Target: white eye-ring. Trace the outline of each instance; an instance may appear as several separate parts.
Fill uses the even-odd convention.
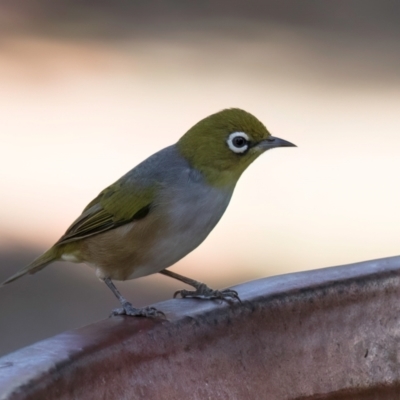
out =
[[[229,135],[229,136],[227,140],[227,143],[230,149],[231,150],[236,153],[243,153],[248,150],[249,144],[249,138],[247,134],[243,132],[234,132]]]

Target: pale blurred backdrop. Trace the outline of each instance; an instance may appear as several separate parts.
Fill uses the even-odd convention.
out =
[[[31,2],[11,0],[0,3],[0,282],[52,245],[96,194],[149,155],[174,142],[199,119],[227,107],[240,107],[258,116],[274,135],[296,143],[299,148],[277,149],[258,159],[241,178],[228,211],[207,240],[194,252],[174,266],[173,270],[220,288],[256,278],[400,254],[400,23],[400,3],[395,0],[340,0],[325,2],[308,0],[220,1],[71,1],[57,2],[46,0]],[[0,355],[38,340],[107,317],[112,308],[118,305],[112,294],[87,266],[58,263],[0,290]],[[116,285],[138,307],[168,298],[183,285],[168,278],[156,275]]]

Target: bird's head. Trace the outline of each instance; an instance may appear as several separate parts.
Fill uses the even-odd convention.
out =
[[[179,151],[189,162],[193,167],[202,172],[209,183],[218,186],[234,186],[243,172],[257,157],[266,151],[278,147],[296,147],[292,143],[272,136],[263,124],[251,114],[241,109],[234,108],[223,110],[207,117],[197,123],[183,135],[177,144]]]

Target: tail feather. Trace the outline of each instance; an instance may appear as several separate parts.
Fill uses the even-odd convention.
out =
[[[58,255],[54,248],[51,248],[43,254],[37,258],[30,264],[23,268],[15,274],[2,283],[1,282],[0,287],[7,284],[12,282],[27,274],[33,274],[39,271],[45,267],[49,264],[57,260],[58,259]]]

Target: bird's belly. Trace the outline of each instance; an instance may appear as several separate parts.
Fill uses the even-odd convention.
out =
[[[193,250],[205,239],[212,229],[212,226],[209,230],[205,226],[203,229],[194,231],[183,230],[175,232],[171,232],[163,238],[159,238],[154,244],[152,248],[144,258],[140,265],[136,266],[132,274],[127,279],[132,279],[158,272],[174,264]]]
[[[150,250],[144,258],[143,262],[135,268],[128,279],[132,279],[154,273],[158,272],[174,264],[201,244],[218,222],[223,214],[231,198],[224,193],[208,198],[202,198],[201,201],[187,201],[182,204],[178,204],[169,211],[169,223],[165,225],[165,229],[160,231]]]

